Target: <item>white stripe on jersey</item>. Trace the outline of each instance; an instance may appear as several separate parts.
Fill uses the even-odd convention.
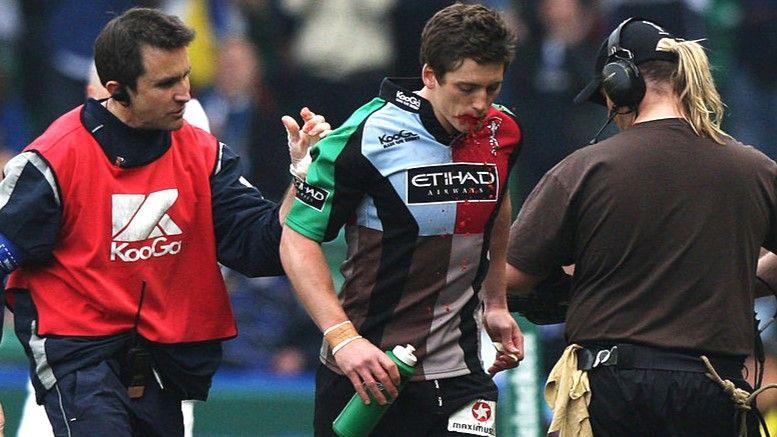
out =
[[[59,193],[53,173],[44,159],[34,152],[28,151],[20,154],[11,159],[6,165],[4,169],[4,178],[0,184],[0,209],[4,207],[8,202],[22,172],[28,163],[33,165],[45,178],[51,188],[57,205],[61,205]]]

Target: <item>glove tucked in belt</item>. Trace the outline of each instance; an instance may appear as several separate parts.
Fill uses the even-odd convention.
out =
[[[566,274],[561,266],[538,284],[529,296],[520,296],[508,295],[507,300],[509,312],[516,312],[534,324],[541,325],[557,324],[565,322],[571,291],[572,277]]]

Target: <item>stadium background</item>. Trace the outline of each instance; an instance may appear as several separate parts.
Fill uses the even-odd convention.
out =
[[[288,182],[288,161],[280,115],[294,114],[305,104],[338,126],[354,109],[375,95],[382,76],[418,76],[418,43],[423,23],[437,10],[452,2],[436,0],[0,0],[0,164],[18,152],[57,116],[82,101],[91,63],[93,41],[100,29],[111,17],[132,6],[158,7],[182,17],[199,35],[190,48],[193,95],[203,103],[215,135],[241,153],[249,178],[271,199],[279,199]],[[486,0],[480,2],[502,10],[519,35],[516,59],[507,71],[499,102],[515,109],[525,131],[524,148],[511,182],[514,205],[519,205],[544,172],[589,139],[604,119],[603,109],[571,106],[571,99],[592,74],[593,56],[603,37],[623,19],[635,15],[650,19],[689,39],[705,38],[720,91],[728,105],[726,131],[777,159],[777,3],[773,0]],[[226,273],[240,332],[238,339],[225,344],[225,364],[216,377],[210,401],[196,405],[195,436],[294,436],[311,434],[313,375],[320,335],[296,302],[284,278],[247,279],[231,271]],[[500,402],[500,434],[537,436],[548,414],[537,401],[545,373],[563,347],[562,326],[535,328],[523,325],[537,347],[518,372],[498,378],[504,395]],[[0,354],[0,401],[6,409],[8,437],[15,435],[25,391],[26,369],[22,351],[12,331],[12,317],[7,314]],[[763,333],[769,359],[766,382],[777,380],[777,366],[771,363],[777,354],[777,335],[773,327]],[[334,276],[344,253],[342,238],[326,247]],[[760,405],[763,411],[777,411],[777,396],[762,397]],[[775,312],[770,298],[757,303],[762,318]]]

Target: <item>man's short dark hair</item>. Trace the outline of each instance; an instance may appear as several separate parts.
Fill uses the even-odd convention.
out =
[[[437,12],[426,24],[422,32],[420,56],[421,65],[428,64],[440,82],[446,73],[459,68],[466,58],[470,58],[480,64],[501,63],[507,66],[512,59],[515,46],[515,35],[498,12],[481,5],[456,3]]]
[[[137,78],[144,73],[141,50],[144,45],[169,50],[185,47],[194,39],[194,31],[183,24],[178,17],[165,14],[155,9],[143,8],[133,8],[108,22],[97,37],[94,47],[95,65],[101,83],[105,86],[107,82],[113,80],[133,90],[136,88]]]

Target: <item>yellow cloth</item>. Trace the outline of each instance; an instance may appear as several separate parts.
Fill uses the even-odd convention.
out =
[[[773,408],[766,411],[763,415],[770,435],[777,435],[777,409]],[[761,428],[761,436],[765,437],[766,435],[765,431]]]
[[[548,431],[549,435],[555,433],[560,437],[593,437],[588,411],[591,398],[590,384],[587,373],[577,369],[577,356],[575,352],[582,347],[573,343],[567,347],[559,360],[551,371],[545,386],[544,396],[547,403],[553,411],[553,418]]]
[[[195,88],[202,88],[212,83],[216,73],[215,68],[217,55],[214,31],[212,24],[207,0],[190,0],[185,18],[185,22],[196,31],[195,38],[188,48],[192,69],[190,76],[191,85]]]

